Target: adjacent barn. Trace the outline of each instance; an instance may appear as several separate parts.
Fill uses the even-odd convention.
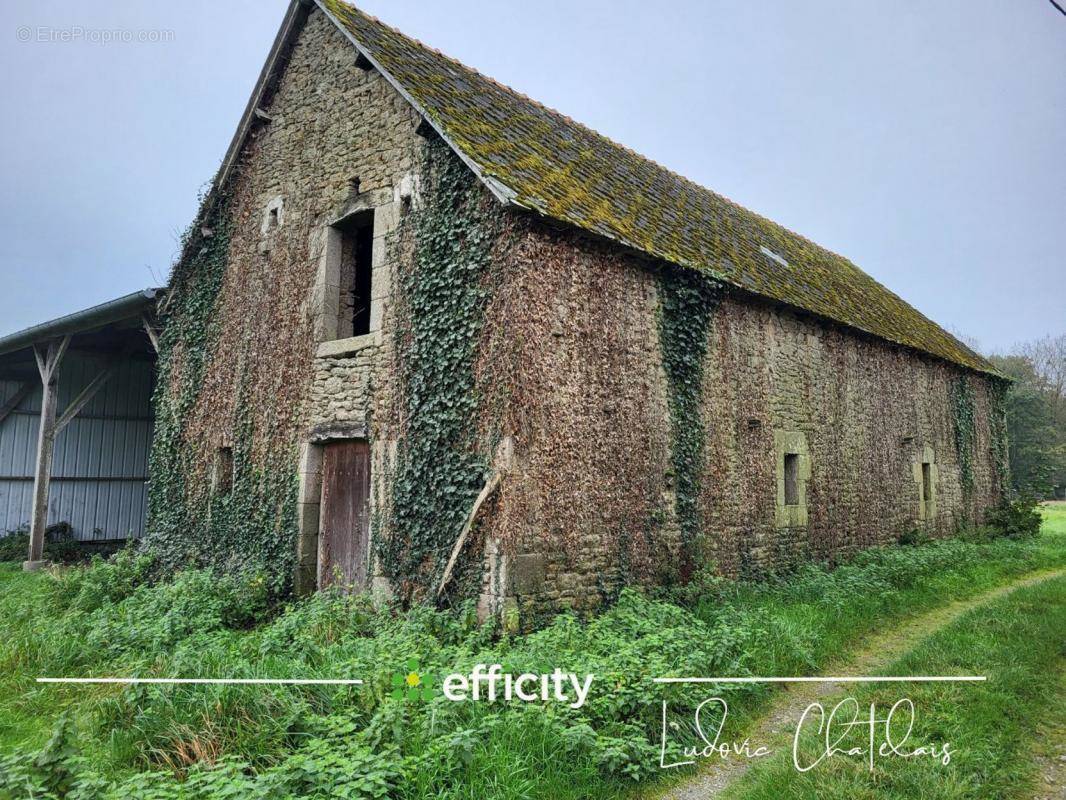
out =
[[[148,456],[152,437],[152,405],[155,357],[155,304],[163,289],[154,288],[132,293],[0,338],[0,535],[31,532],[26,566],[33,569],[45,564],[42,553],[46,537],[112,545],[143,536],[147,503]]]

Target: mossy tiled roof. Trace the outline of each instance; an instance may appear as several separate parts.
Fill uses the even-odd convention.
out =
[[[844,258],[684,178],[560,114],[496,82],[338,0],[320,0],[366,55],[407,95],[468,163],[512,202],[676,264],[705,271],[746,290],[977,370],[995,372],[988,362]]]

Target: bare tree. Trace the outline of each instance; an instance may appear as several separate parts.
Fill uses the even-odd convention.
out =
[[[1055,414],[1056,422],[1060,425],[1066,425],[1066,333],[1019,344],[1014,349],[1014,354],[1025,357],[1030,363],[1043,384],[1042,388],[1047,395]]]

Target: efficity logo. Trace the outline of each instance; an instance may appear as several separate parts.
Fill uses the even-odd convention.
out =
[[[450,701],[524,702],[562,702],[575,709],[582,707],[587,700],[594,678],[594,674],[586,674],[583,678],[557,668],[550,673],[516,673],[506,665],[478,663],[469,674],[453,673],[446,675],[440,683],[441,694]],[[392,674],[392,697],[397,700],[428,701],[437,695],[437,680],[434,674],[421,672],[418,659],[412,658],[405,663],[405,670]]]
[[[435,678],[433,674],[420,672],[419,661],[415,658],[407,660],[405,671],[397,672],[392,675],[392,697],[396,700],[429,701],[434,697],[436,693],[434,688]]]

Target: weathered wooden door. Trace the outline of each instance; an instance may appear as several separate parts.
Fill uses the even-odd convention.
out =
[[[318,575],[320,589],[335,582],[358,591],[366,587],[369,538],[370,465],[368,443],[364,440],[344,440],[325,444],[323,453]]]

